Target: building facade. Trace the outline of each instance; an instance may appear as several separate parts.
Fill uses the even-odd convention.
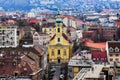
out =
[[[16,47],[17,45],[17,29],[15,28],[1,27],[0,28],[0,47]]]
[[[58,64],[63,63],[67,63],[71,55],[72,51],[72,43],[67,36],[63,31],[63,27],[62,20],[60,17],[60,14],[58,14],[58,18],[56,20],[55,34],[54,35],[51,39],[47,47],[48,49],[48,55],[49,63],[54,63]]]
[[[56,27],[55,23],[47,23],[43,25],[42,30],[43,33],[49,34],[50,37],[54,36],[54,34],[56,33],[56,29],[55,25]],[[64,33],[66,33],[67,29],[67,27],[63,26],[63,28],[62,28]]]
[[[107,48],[106,46],[107,50],[107,54],[109,55],[109,59],[110,63],[116,62],[120,62],[120,41],[108,41],[107,44]]]
[[[68,80],[73,80],[75,77],[79,72],[80,71],[84,68],[87,69],[91,68],[91,63],[86,60],[80,58],[82,57],[79,56],[75,56],[75,57],[70,59],[68,66]]]
[[[33,44],[36,45],[43,45],[41,46],[48,44],[50,39],[50,36],[48,34],[35,32],[33,35]]]

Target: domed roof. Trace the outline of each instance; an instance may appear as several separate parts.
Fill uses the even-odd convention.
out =
[[[62,23],[62,19],[60,17],[60,11],[58,9],[58,15],[56,21],[56,23]]]

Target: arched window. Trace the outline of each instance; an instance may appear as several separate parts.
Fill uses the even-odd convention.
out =
[[[58,50],[58,55],[60,55],[60,50]]]
[[[60,38],[58,38],[58,42],[60,42]]]
[[[60,32],[60,28],[58,28],[58,32]]]

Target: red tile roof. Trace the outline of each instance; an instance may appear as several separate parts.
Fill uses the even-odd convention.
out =
[[[44,53],[42,49],[38,46],[34,46],[34,49],[41,55],[45,54]]]
[[[18,74],[18,76],[28,76],[33,73],[38,71],[40,69],[33,60],[32,60],[26,56],[22,57],[20,61],[17,61],[17,60],[14,62],[5,62],[2,64],[0,64],[0,75],[3,76],[7,76],[5,75],[12,76],[15,74],[16,71]]]
[[[30,18],[29,23],[36,23],[34,24],[41,22],[39,20],[35,19],[31,19]]]
[[[78,20],[77,21],[77,26],[82,26],[83,22],[84,21]]]
[[[18,76],[25,76],[27,77],[31,74],[38,71],[39,69],[40,71],[40,68],[34,60],[27,56],[25,56],[26,53],[27,55],[30,51],[34,53],[39,53],[37,52],[39,51],[32,48],[27,49],[29,48],[22,48],[18,47],[16,48],[2,48],[0,49],[0,53],[4,55],[0,57],[0,76],[5,76],[7,75],[12,76],[16,73],[14,72],[18,72]]]
[[[7,20],[7,23],[10,23],[15,24],[17,22],[14,20]]]
[[[92,51],[92,60],[95,62],[108,62],[107,53],[106,51]]]
[[[56,34],[54,34],[54,36],[49,40],[51,41],[55,38]]]
[[[67,40],[69,43],[73,43],[72,42],[65,33],[62,33],[63,38]]]
[[[116,24],[118,26],[120,26],[120,21],[117,21]]]
[[[28,57],[26,56],[25,55],[22,59],[22,62],[26,62],[27,65],[28,63],[29,68],[30,68],[32,73],[35,72],[37,72],[40,68],[40,67],[36,65],[35,61],[34,61]]]
[[[69,15],[60,15],[60,16],[63,20],[65,18],[74,19],[74,17]],[[57,16],[56,17],[57,19]]]
[[[74,17],[69,15],[62,15],[59,17],[64,18],[74,19]]]
[[[93,48],[104,49],[106,49],[106,42],[97,43],[86,41],[85,44],[85,46]]]

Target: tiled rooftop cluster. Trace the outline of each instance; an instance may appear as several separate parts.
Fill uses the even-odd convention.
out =
[[[36,53],[36,50],[31,48],[30,50],[23,48],[18,47],[16,48],[1,48],[0,51],[0,76],[7,77],[5,76],[12,77],[16,76],[19,77],[23,77],[21,76],[25,77],[29,77],[33,75],[35,75],[39,73],[41,72],[37,72],[41,69],[40,66],[37,65],[34,59],[33,59],[28,55],[31,51],[33,54]]]

